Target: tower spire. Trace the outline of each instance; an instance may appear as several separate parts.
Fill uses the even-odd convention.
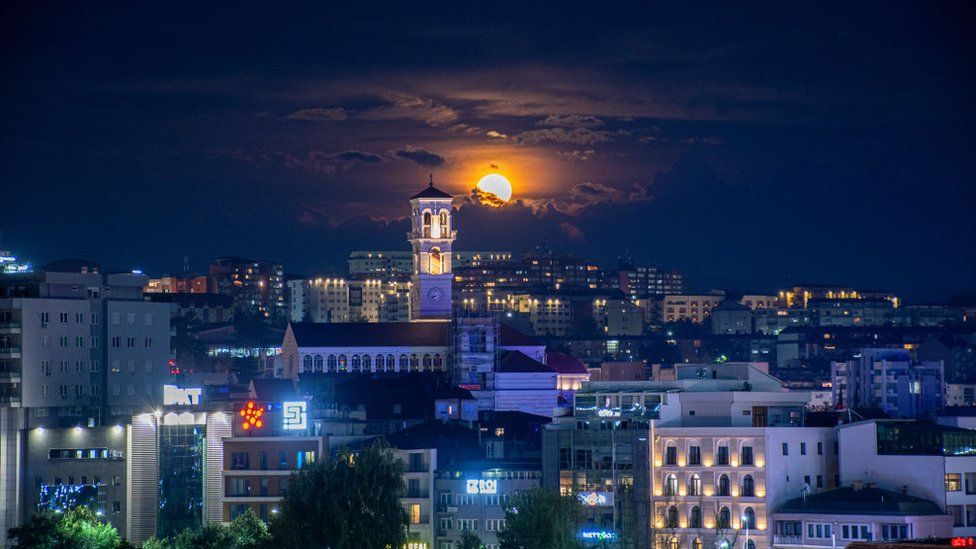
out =
[[[429,187],[433,187],[432,173],[429,173]]]

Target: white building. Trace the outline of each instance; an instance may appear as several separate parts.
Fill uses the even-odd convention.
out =
[[[774,548],[842,548],[853,542],[877,541],[892,542],[914,539],[943,539],[952,536],[952,520],[933,502],[901,492],[886,490],[856,482],[851,486],[793,499],[778,507],[773,514]]]
[[[953,517],[953,536],[976,536],[976,430],[920,422],[899,420],[875,420],[850,424],[838,428],[838,436],[841,449],[840,466],[841,481],[845,486],[857,482],[872,483],[883,489],[911,493],[932,501]]]
[[[411,210],[412,228],[409,238],[412,247],[413,259],[413,273],[410,297],[411,311],[411,320],[429,320],[450,318],[452,307],[452,270],[453,260],[452,245],[457,233],[453,226],[452,196],[434,187],[431,179],[429,186],[411,198]]]

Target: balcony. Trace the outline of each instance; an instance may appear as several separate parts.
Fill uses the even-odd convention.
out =
[[[21,347],[0,347],[0,358],[21,358]]]
[[[408,489],[404,497],[413,499],[424,498],[428,498],[430,493],[427,489],[422,488],[420,489],[412,490]]]
[[[0,405],[9,405],[13,407],[19,407],[21,403],[21,395],[0,395]]]
[[[2,370],[0,373],[0,383],[21,383],[21,375],[20,371],[16,370]]]
[[[21,323],[18,321],[7,321],[5,322],[0,322],[0,334],[17,334],[21,333]]]
[[[803,537],[798,535],[774,535],[774,545],[803,545]]]

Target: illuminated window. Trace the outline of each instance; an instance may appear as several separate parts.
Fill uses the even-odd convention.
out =
[[[723,474],[719,477],[718,486],[718,496],[730,496],[730,481],[728,475]]]
[[[695,473],[690,476],[688,483],[688,495],[701,495],[702,489],[701,478],[699,474]]]
[[[421,506],[419,503],[410,504],[409,515],[411,524],[421,524]]]
[[[678,491],[678,481],[676,475],[670,473],[666,478],[664,489],[664,493],[668,496],[672,496],[677,495]]]
[[[945,490],[948,492],[954,492],[962,490],[961,473],[945,473]]]

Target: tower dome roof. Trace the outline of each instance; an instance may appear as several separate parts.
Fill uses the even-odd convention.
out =
[[[411,197],[411,200],[425,198],[448,199],[453,199],[453,196],[434,187],[431,175],[428,187],[419,193]]]

